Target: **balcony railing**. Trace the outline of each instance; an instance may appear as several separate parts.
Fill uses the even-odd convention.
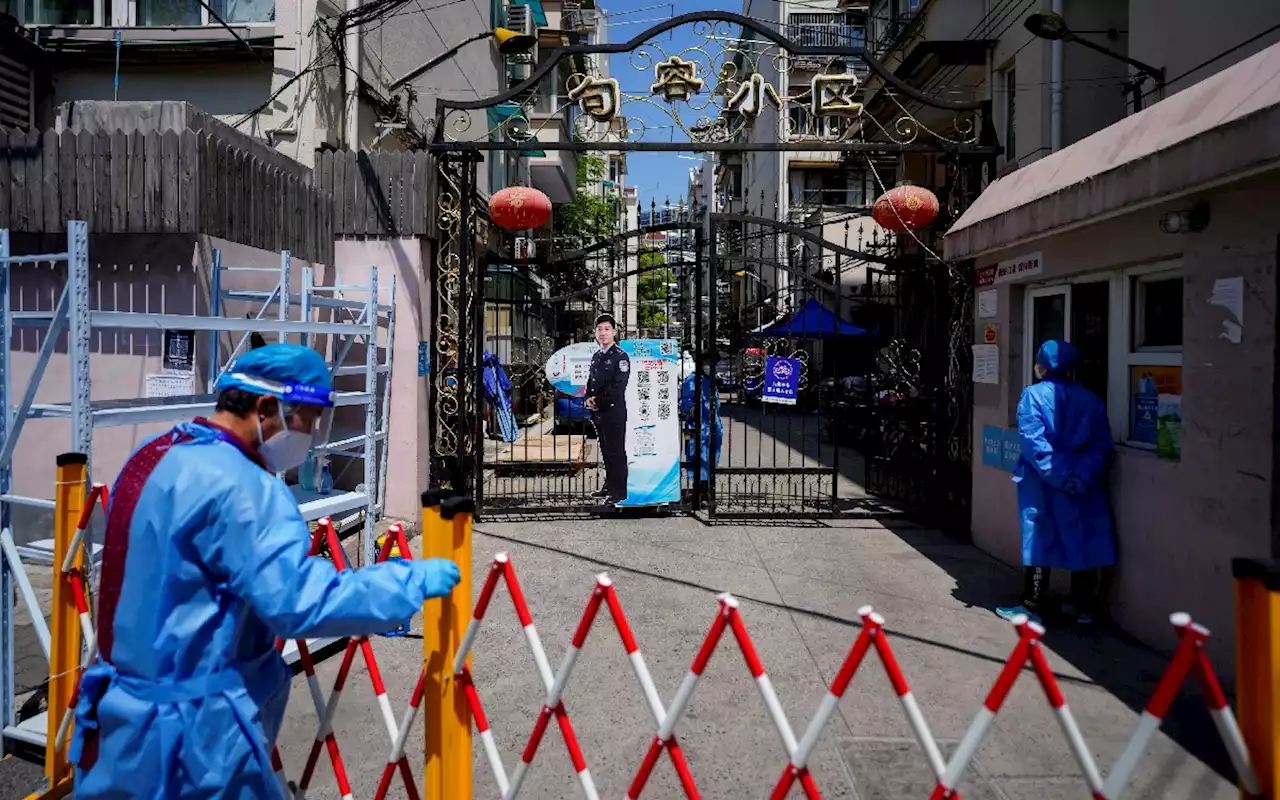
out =
[[[864,27],[852,25],[841,22],[803,22],[803,23],[787,25],[785,34],[799,45],[811,47],[864,47],[866,43],[866,32]],[[826,15],[802,15],[806,16],[828,16]]]

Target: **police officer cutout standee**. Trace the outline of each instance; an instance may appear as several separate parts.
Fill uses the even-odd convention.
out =
[[[586,407],[592,411],[605,471],[605,487],[591,496],[604,499],[611,504],[626,500],[628,475],[626,448],[626,433],[627,413],[625,393],[630,374],[630,359],[616,343],[616,321],[610,313],[598,315],[595,321],[595,336],[600,348],[592,357],[586,391]]]

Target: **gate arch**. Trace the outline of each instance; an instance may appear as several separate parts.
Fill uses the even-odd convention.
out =
[[[484,483],[483,375],[485,280],[491,264],[512,264],[511,239],[490,230],[480,208],[476,165],[484,153],[528,150],[533,139],[543,151],[838,151],[854,155],[937,156],[947,181],[933,187],[943,202],[942,228],[972,200],[1000,150],[986,101],[957,101],[928,95],[902,82],[862,47],[805,46],[762,23],[731,12],[711,11],[679,15],[617,44],[578,44],[550,49],[523,80],[486,99],[437,101],[434,138],[426,148],[436,155],[435,185],[440,234],[434,261],[434,328],[431,352],[433,485]],[[864,439],[868,486],[884,496],[935,505],[940,498],[967,517],[967,487],[959,485],[969,459],[965,325],[972,292],[971,265],[939,263],[936,232],[913,235],[912,247],[870,252],[833,241],[821,223],[804,225],[723,210],[708,196],[712,211],[700,220],[651,227],[646,232],[701,236],[693,259],[699,287],[687,304],[706,301],[681,337],[744,352],[789,348],[768,335],[769,324],[800,314],[811,302],[830,306],[837,320],[851,317],[886,340],[865,372],[874,398],[902,376],[883,364],[885,352],[921,366],[913,418],[875,408]],[[551,80],[563,80],[568,97],[555,113],[573,105],[578,111],[571,135],[544,142],[528,101]],[[584,56],[630,55],[634,69],[654,72],[650,94],[628,94],[614,78],[592,72]],[[577,259],[601,258],[627,250],[646,230],[607,235],[586,248],[532,260],[526,266],[535,273]],[[581,290],[541,294],[541,302],[572,301],[652,275],[639,267],[612,271]],[[675,141],[656,141],[626,108],[637,103],[662,110],[672,118]],[[780,92],[770,83],[800,57],[819,66],[811,84]],[[827,502],[763,508],[756,500],[740,504],[741,513],[826,513],[839,509],[834,488]],[[705,40],[697,47],[666,54],[658,36],[689,25]],[[835,135],[790,120],[790,108],[845,119]],[[885,95],[888,112],[862,106],[863,79],[894,89]],[[943,111],[950,119],[925,124],[903,105],[907,100]],[[494,126],[476,125],[476,112],[508,106]],[[706,506],[714,513],[727,512],[733,493],[725,489]],[[729,232],[754,228],[758,238],[738,246]],[[526,336],[526,349],[542,352],[557,342]],[[739,137],[759,125],[778,125],[773,136]],[[952,461],[945,469],[921,469],[941,453]],[[924,299],[942,323],[920,319]],[[702,115],[694,122],[681,116],[682,104]],[[734,277],[756,284],[748,291],[734,284]],[[746,347],[748,341],[774,342],[764,347]],[[804,352],[820,353],[821,343]],[[901,453],[915,454],[908,465]]]

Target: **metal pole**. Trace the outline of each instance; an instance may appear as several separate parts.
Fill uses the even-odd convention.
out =
[[[278,299],[278,321],[285,322],[289,317],[289,285],[291,278],[291,255],[289,250],[281,251]],[[278,341],[284,344],[287,340],[287,335],[282,329],[278,334]]]
[[[15,706],[14,593],[14,581],[10,569],[15,567],[0,553],[0,756],[6,755],[3,730],[16,722]],[[0,228],[0,346],[0,442],[9,436],[10,391],[11,341],[10,266],[7,260],[10,255],[9,230]],[[12,488],[12,459],[0,460],[0,494],[8,495]],[[11,529],[12,508],[9,502],[0,500],[0,530],[7,531]]]
[[[222,313],[221,283],[222,261],[222,255],[220,249],[213,249],[212,254],[212,265],[209,310],[209,317],[214,318],[220,317]],[[208,347],[209,359],[207,367],[208,383],[208,391],[212,393],[220,373],[219,364],[219,341],[220,331],[212,330],[209,333]]]
[[[378,314],[379,282],[378,267],[374,266],[369,268],[369,294],[366,300],[365,321],[367,328],[365,354],[365,392],[369,395],[365,405],[363,463],[365,498],[365,512],[363,540],[364,565],[374,564],[376,557],[376,548],[374,526],[377,492],[375,484],[377,477],[377,418]]]
[[[71,367],[72,409],[72,447],[74,452],[91,454],[92,430],[90,345],[89,272],[87,237],[87,223],[83,221],[67,221],[68,254],[68,288],[71,303],[69,317],[70,326],[69,345]]]

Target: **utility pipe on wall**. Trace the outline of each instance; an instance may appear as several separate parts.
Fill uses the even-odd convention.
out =
[[[1061,149],[1063,145],[1063,119],[1062,115],[1063,87],[1063,43],[1060,39],[1056,39],[1051,42],[1050,65],[1050,116],[1051,140],[1050,144],[1051,152],[1055,152]],[[1063,15],[1063,0],[1052,0],[1051,11],[1060,17]]]
[[[358,25],[348,22],[344,35],[345,73],[343,77],[343,85],[346,89],[344,125],[344,139],[348,149],[357,150],[359,145],[359,78],[361,74],[360,42],[360,31]],[[345,7],[348,20],[352,18],[360,5],[359,0],[346,0]]]

